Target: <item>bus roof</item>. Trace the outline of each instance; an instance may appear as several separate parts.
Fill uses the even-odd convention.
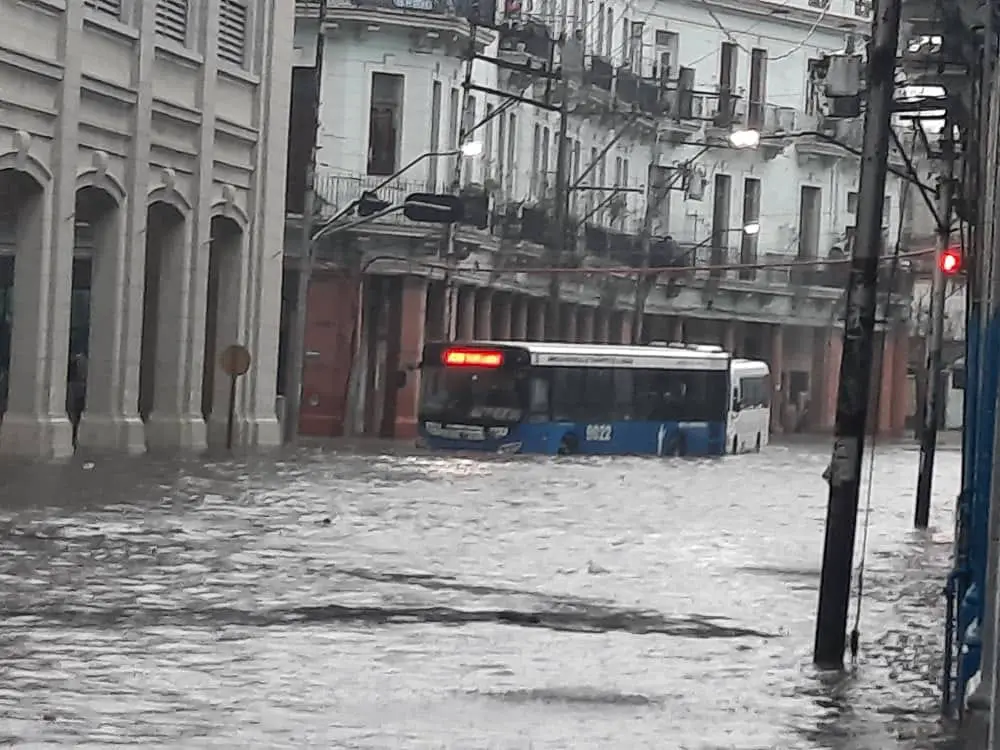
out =
[[[640,346],[546,342],[504,341],[463,341],[460,346],[477,347],[517,348],[528,351],[532,365],[539,366],[569,367],[573,366],[590,367],[613,367],[630,369],[729,370],[730,355],[722,351],[709,351],[671,346]]]

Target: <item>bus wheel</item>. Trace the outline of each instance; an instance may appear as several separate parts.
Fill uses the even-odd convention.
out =
[[[578,441],[575,435],[571,433],[567,433],[561,439],[558,451],[558,455],[572,455],[576,453],[578,448]]]
[[[760,432],[756,437],[755,448],[755,452],[759,453],[761,449],[762,439]]]
[[[732,444],[732,454],[734,455],[738,453],[738,440],[736,436],[734,436]]]

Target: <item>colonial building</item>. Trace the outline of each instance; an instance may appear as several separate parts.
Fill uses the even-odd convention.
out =
[[[328,236],[318,247],[318,267],[310,291],[301,431],[322,436],[350,432],[402,437],[414,434],[420,348],[425,341],[447,337],[619,342],[631,340],[636,304],[644,311],[645,339],[722,343],[729,351],[770,361],[774,375],[775,428],[831,428],[840,355],[845,257],[852,241],[859,169],[860,121],[828,118],[817,82],[824,53],[843,50],[870,22],[870,5],[840,0],[749,0],[738,5],[707,0],[619,2],[615,0],[527,0],[498,9],[493,29],[472,25],[444,0],[345,0],[328,6],[319,113],[317,196],[325,217],[333,217],[368,190],[392,206],[414,192],[461,192],[486,199],[491,210],[485,230],[459,224],[450,238],[440,226],[413,223],[397,213]],[[909,405],[904,398],[907,359],[906,306],[890,305],[885,312],[885,359],[877,385],[880,430],[900,431]],[[308,93],[320,4],[297,2],[296,75]],[[900,179],[891,176],[885,197],[884,244],[893,245],[900,226]],[[293,117],[290,175],[305,174],[308,124]],[[674,265],[643,300],[630,267]],[[301,187],[290,179],[288,232],[297,232]],[[566,116],[566,183],[557,180],[560,116]],[[290,280],[301,256],[289,238],[286,262]],[[731,133],[756,132],[750,148],[735,148]],[[567,237],[556,229],[562,195],[567,195],[564,222]],[[473,48],[479,55],[467,80],[466,59]]]
[[[274,444],[280,439],[274,404],[278,336],[284,177],[293,20],[275,0],[0,0],[0,250],[0,452],[57,457],[72,452],[74,432],[81,447],[136,452],[150,447],[197,448],[224,438],[229,384],[218,370],[219,352],[231,344],[245,345],[253,355],[250,369],[237,388],[236,439],[246,444]]]

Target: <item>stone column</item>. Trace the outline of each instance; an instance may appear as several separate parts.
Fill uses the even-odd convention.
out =
[[[475,318],[475,339],[482,341],[487,341],[492,339],[492,313],[493,297],[494,293],[492,289],[481,288],[476,291]]]
[[[579,322],[578,317],[578,308],[575,304],[566,303],[561,307],[562,327],[560,339],[565,342],[574,343],[578,341]]]
[[[442,282],[432,282],[427,285],[426,320],[425,340],[430,341],[445,341],[449,339],[448,330],[448,304],[449,288]]]
[[[595,308],[581,305],[577,308],[578,328],[578,343],[594,343],[595,339]]]
[[[458,290],[456,324],[457,322],[457,333],[456,338],[461,341],[470,341],[475,339],[476,291],[475,287],[466,287]]]
[[[203,376],[212,371],[202,382],[202,388],[211,390],[207,393],[203,391],[200,406],[210,403],[207,424],[207,442],[211,445],[224,446],[226,439],[230,378],[221,370],[220,356],[228,346],[245,344],[247,337],[246,301],[244,293],[248,286],[247,261],[249,253],[249,234],[225,219],[218,217],[211,225],[209,287],[210,293],[206,293],[206,305],[214,305],[214,309],[206,311],[206,316],[214,315],[215,324],[211,328],[206,324],[205,336],[214,335],[214,340],[208,341],[202,353]],[[246,375],[237,380],[237,396],[235,408],[235,427],[246,427],[245,405],[240,396],[247,383]],[[237,443],[246,444],[239,430],[234,437]]]
[[[771,371],[772,389],[773,394],[771,408],[771,430],[776,433],[783,433],[783,413],[787,395],[783,390],[782,382],[784,369],[784,334],[781,324],[772,326],[771,336],[770,359],[769,366]]]
[[[901,324],[896,326],[894,340],[895,338],[893,375],[894,383],[893,387],[892,432],[893,436],[902,436],[905,431],[910,404],[910,393],[908,369],[910,339],[905,325]]]
[[[843,346],[843,335],[841,329],[830,329],[827,334],[825,374],[823,380],[823,422],[821,426],[824,430],[832,430],[835,425],[838,387],[839,383],[839,377]]]
[[[610,324],[611,312],[604,308],[598,308],[595,313],[596,317],[596,326],[595,339],[597,343],[606,344],[610,343]]]
[[[427,297],[427,284],[425,279],[416,277],[404,277],[400,286],[398,370],[406,373],[406,383],[396,392],[393,434],[395,438],[414,439],[417,434],[417,412],[420,387],[420,372],[417,368],[421,358],[424,341],[424,326]],[[390,382],[388,387],[393,387],[395,383]],[[395,375],[390,373],[390,379]]]
[[[530,298],[515,294],[512,298],[512,339],[517,340],[524,341],[528,339],[528,325]]]
[[[538,299],[530,298],[527,301],[528,319],[528,339],[534,341],[546,341],[548,302],[544,299]]]
[[[138,415],[137,378],[127,378],[127,370],[130,365],[137,376],[139,358],[138,341],[132,341],[126,319],[132,301],[132,290],[128,288],[128,269],[134,266],[136,255],[142,255],[145,243],[126,243],[126,218],[122,209],[117,207],[95,223],[95,253],[92,261],[90,339],[86,382],[87,388],[86,409],[82,416],[78,437],[78,446],[99,450],[141,453],[146,450],[144,427]],[[141,318],[141,304],[138,313]]]
[[[616,313],[618,319],[617,326],[617,337],[618,343],[626,345],[631,344],[632,326],[631,313],[628,311],[620,311]]]
[[[673,319],[673,328],[671,342],[684,342],[685,338],[685,320],[679,316]]]
[[[64,61],[54,107],[57,116],[49,147],[52,180],[34,157],[30,135],[14,143],[18,153],[0,154],[4,166],[26,174],[38,186],[21,195],[5,196],[6,203],[14,202],[18,212],[8,404],[0,430],[0,453],[42,458],[66,457],[72,453],[72,430],[66,414],[66,387],[74,226],[77,169],[79,164],[78,137],[81,86],[83,3],[69,3],[63,13],[65,31],[56,43],[58,57]]]
[[[895,354],[895,339],[887,329],[880,334],[880,339],[883,344],[881,353],[876,351],[875,365],[881,364],[878,398],[878,413],[875,415],[877,434],[885,436],[892,434],[892,418],[895,380],[894,376]]]
[[[724,336],[723,347],[725,351],[735,356],[742,354],[738,350],[738,322],[734,320],[726,321],[724,332]]]
[[[512,327],[512,296],[508,294],[501,294],[496,296],[494,303],[494,308],[496,315],[496,329],[493,333],[495,339],[502,341],[511,339]]]

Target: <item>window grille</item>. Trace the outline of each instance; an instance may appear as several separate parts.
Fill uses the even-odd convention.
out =
[[[248,9],[246,3],[242,0],[221,0],[218,45],[218,59],[243,67],[246,61],[246,45],[248,21]]]
[[[160,36],[183,45],[187,44],[188,0],[156,0],[155,15],[155,33]]]

